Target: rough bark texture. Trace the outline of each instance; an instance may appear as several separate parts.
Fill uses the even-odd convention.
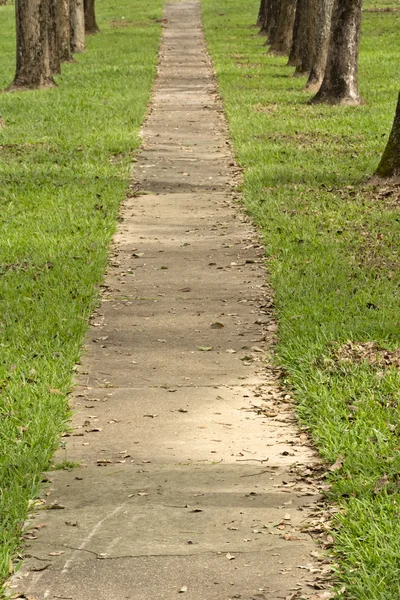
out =
[[[290,66],[295,66],[297,65],[300,53],[300,42],[301,24],[303,20],[303,15],[305,8],[306,0],[297,0],[297,4],[293,29],[291,49],[290,50],[288,64]]]
[[[96,22],[95,11],[95,0],[84,0],[84,4],[85,26],[85,30],[86,34],[93,34],[98,32],[99,30],[98,26]]]
[[[49,0],[16,0],[16,32],[17,42],[16,73],[14,81],[8,90],[19,89],[31,89],[55,85],[51,75],[49,56],[49,23],[50,11]]]
[[[84,9],[83,0],[70,0],[70,23],[71,45],[71,50],[73,53],[82,52],[85,50],[85,28]]]
[[[400,177],[400,93],[399,96],[394,121],[387,145],[383,154],[379,165],[376,172],[376,176],[388,178],[393,177]]]
[[[267,34],[267,28],[269,19],[268,14],[269,16],[269,4],[271,0],[262,0],[260,7],[259,19],[261,20],[260,28],[260,34]]]
[[[317,0],[306,0],[303,4],[299,26],[298,36],[297,45],[298,43],[297,53],[295,76],[301,76],[310,72],[312,64],[314,53],[315,34],[316,24]]]
[[[362,0],[335,0],[332,18],[330,41],[324,79],[318,92],[311,102],[318,103],[353,105],[357,105],[362,102],[358,89],[358,57],[361,26]]]
[[[59,4],[58,0],[49,0],[49,25],[48,29],[49,49],[49,54],[50,68],[52,73],[61,73],[60,44],[60,25]]]
[[[274,29],[271,30],[269,38],[270,42],[270,49],[271,53],[284,56],[289,54],[291,48],[297,0],[281,0],[279,3],[279,9],[277,12],[277,17]]]
[[[319,0],[316,21],[314,48],[314,53],[309,78],[305,88],[317,91],[320,87],[324,77],[327,59],[329,45],[330,35],[333,4],[334,0]]]
[[[256,25],[260,27],[262,27],[264,22],[264,20],[265,4],[266,0],[261,0],[259,9],[257,21]]]
[[[60,60],[63,62],[72,61],[71,44],[70,13],[70,0],[58,0],[59,6],[59,44]]]
[[[280,7],[280,0],[267,0],[267,18],[268,16],[266,30],[268,41],[269,44],[269,40],[273,31],[276,29],[279,15]]]

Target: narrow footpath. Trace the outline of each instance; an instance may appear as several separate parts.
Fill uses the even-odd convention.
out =
[[[316,460],[296,426],[290,397],[278,386],[276,370],[266,363],[276,333],[262,252],[255,231],[233,197],[235,170],[201,25],[199,0],[166,4],[159,70],[149,114],[143,130],[143,148],[134,169],[132,195],[124,204],[99,309],[93,317],[73,399],[74,412],[72,429],[56,459],[81,463],[76,469],[52,471],[44,500],[48,509],[39,511],[26,538],[26,559],[11,583],[12,592],[30,600],[170,600],[182,594],[189,600],[271,600],[316,597],[317,591],[306,584],[315,581],[316,544],[304,530],[319,497],[314,484],[298,478],[295,472]]]

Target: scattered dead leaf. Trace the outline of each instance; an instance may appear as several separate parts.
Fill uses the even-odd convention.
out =
[[[343,456],[340,454],[339,454],[334,464],[329,467],[328,470],[332,472],[336,471],[341,469],[343,465]]]

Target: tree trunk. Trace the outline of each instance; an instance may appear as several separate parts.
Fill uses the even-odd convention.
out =
[[[335,0],[332,18],[330,40],[327,61],[324,79],[318,92],[311,102],[316,103],[351,105],[357,105],[362,102],[358,89],[358,58],[362,10],[362,0]]]
[[[70,12],[70,0],[59,0],[59,44],[60,60],[63,62],[67,62],[72,60],[71,45]]]
[[[259,15],[259,19],[261,20],[260,28],[260,34],[262,34],[266,35],[267,33],[267,29],[269,18],[269,4],[270,0],[261,0]]]
[[[316,18],[317,0],[305,0],[302,6],[302,10],[298,24],[299,29],[297,35],[297,49],[296,68],[294,76],[302,76],[308,74],[311,70],[313,55],[314,57],[314,49],[316,22]]]
[[[393,125],[386,148],[385,149],[378,167],[376,173],[380,177],[390,178],[391,177],[400,177],[400,93],[399,95],[397,106]]]
[[[301,24],[303,20],[303,12],[304,14],[306,0],[297,0],[297,3],[295,17],[293,28],[292,41],[291,47],[289,55],[288,66],[297,66],[300,50],[300,40]]]
[[[99,29],[96,22],[95,11],[95,0],[84,0],[85,27],[86,34],[91,34],[98,33]]]
[[[324,77],[327,59],[330,37],[331,24],[333,4],[334,0],[319,0],[315,32],[314,53],[309,78],[306,85],[306,89],[316,91],[320,88],[322,82]]]
[[[281,0],[279,6],[279,11],[277,15],[277,21],[274,28],[270,33],[270,52],[276,55],[285,56],[289,54],[291,48],[297,0]]]
[[[13,90],[32,89],[56,85],[51,75],[49,49],[49,25],[50,11],[49,0],[16,0],[15,6],[16,10],[17,63],[16,68],[16,73],[14,81],[8,89]]]
[[[265,6],[266,0],[261,0],[259,9],[257,21],[256,26],[261,27],[262,27],[264,22],[264,18]]]
[[[70,0],[70,23],[71,45],[71,51],[74,53],[83,52],[85,49],[85,28],[84,9],[83,0]]]
[[[60,47],[60,22],[58,0],[50,0],[49,5],[49,25],[48,29],[49,47],[49,52],[50,68],[52,73],[60,74],[61,70]]]
[[[278,21],[279,13],[281,5],[280,0],[266,0],[266,9],[265,13],[266,17],[266,24],[264,27],[268,40],[269,40],[273,31],[275,31]],[[268,41],[265,43],[268,44]]]

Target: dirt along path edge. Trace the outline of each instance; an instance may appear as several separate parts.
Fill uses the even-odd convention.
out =
[[[159,71],[149,114],[143,129],[143,147],[135,167],[133,192],[124,204],[104,286],[102,304],[93,316],[74,400],[73,428],[57,458],[81,463],[78,469],[51,472],[41,508],[27,533],[24,565],[10,582],[9,591],[17,597],[38,600],[66,598],[76,600],[169,600],[182,593],[193,600],[328,598],[324,582],[329,567],[320,556],[312,535],[321,536],[328,545],[329,533],[324,530],[319,486],[312,474],[319,461],[296,424],[291,397],[281,388],[278,371],[266,360],[274,345],[277,326],[260,243],[253,225],[236,204],[234,183],[237,175],[201,25],[198,0],[166,3]]]

